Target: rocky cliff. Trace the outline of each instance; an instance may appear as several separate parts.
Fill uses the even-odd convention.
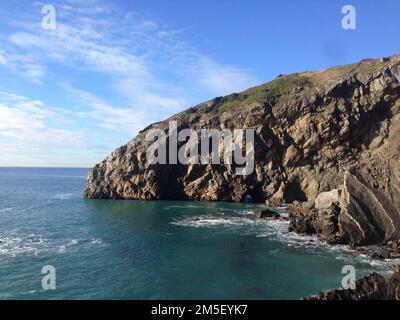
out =
[[[89,172],[85,197],[100,199],[165,199],[231,201],[242,202],[249,193],[256,202],[267,202],[271,206],[278,206],[283,203],[291,203],[291,230],[306,233],[316,233],[329,242],[361,245],[400,240],[400,56],[393,56],[389,58],[364,60],[358,63],[316,72],[306,72],[280,76],[271,82],[247,90],[241,93],[217,98],[189,109],[166,120],[152,125],[140,132],[136,138],[114,152]],[[159,128],[166,131],[170,120],[178,121],[180,131],[183,127],[198,130],[205,128],[228,129],[255,128],[255,171],[247,176],[234,175],[233,165],[151,165],[146,160],[146,150],[150,143],[145,141],[145,136],[149,129]]]

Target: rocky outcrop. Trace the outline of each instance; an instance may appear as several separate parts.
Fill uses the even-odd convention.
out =
[[[400,267],[398,267],[392,275],[386,280],[381,274],[373,273],[356,281],[355,289],[337,289],[324,293],[320,292],[317,296],[306,298],[303,300],[400,300]]]
[[[376,60],[364,60],[358,63],[317,72],[305,72],[279,77],[273,81],[237,94],[217,98],[189,109],[162,122],[153,124],[140,132],[136,138],[115,151],[89,172],[85,197],[99,199],[133,199],[148,200],[155,199],[182,200],[243,201],[248,194],[256,202],[267,202],[271,206],[279,206],[285,203],[293,204],[290,210],[291,230],[303,233],[316,233],[331,243],[348,243],[354,246],[400,240],[400,55],[387,58]],[[146,160],[146,151],[150,144],[144,137],[150,129],[160,129],[167,132],[170,119],[178,122],[178,129],[191,128],[197,131],[203,128],[232,129],[251,128],[255,130],[255,167],[253,172],[246,176],[235,175],[235,166],[231,164],[172,165],[150,164]]]
[[[400,238],[400,226],[399,209],[396,209],[390,201],[381,191],[370,186],[364,181],[348,172],[344,173],[344,181],[340,189],[335,189],[329,192],[324,192],[318,195],[314,203],[309,203],[307,211],[294,205],[289,208],[292,216],[290,230],[300,233],[317,234],[324,240],[331,244],[340,243],[344,243],[355,246],[387,243]]]
[[[280,214],[272,210],[267,209],[265,210],[258,210],[255,212],[255,216],[258,218],[267,218],[278,219],[280,218]]]
[[[323,192],[319,194],[316,198],[315,203],[315,208],[319,210],[328,209],[332,207],[333,205],[337,205],[339,203],[341,195],[341,190],[337,189],[335,189],[328,192]]]

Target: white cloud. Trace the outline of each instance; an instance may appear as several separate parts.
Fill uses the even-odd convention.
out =
[[[217,63],[209,59],[201,59],[199,67],[197,71],[199,75],[200,83],[212,91],[217,95],[225,95],[229,93],[238,92],[242,91],[252,86],[255,86],[258,82],[248,71],[238,68],[230,66],[225,66]]]
[[[249,70],[221,64],[206,56],[179,38],[179,31],[159,27],[158,23],[149,19],[144,19],[132,12],[127,13],[113,12],[114,15],[101,15],[101,13],[114,11],[109,7],[103,8],[103,2],[93,1],[91,6],[80,5],[74,1],[69,1],[60,7],[66,6],[66,11],[61,10],[61,16],[73,17],[73,25],[68,18],[57,22],[57,29],[51,31],[39,29],[36,24],[23,23],[19,24],[21,31],[12,33],[9,38],[12,44],[20,50],[24,50],[38,59],[36,65],[41,65],[45,62],[54,61],[60,64],[82,70],[105,74],[110,78],[110,83],[136,107],[140,109],[147,108],[149,103],[156,103],[154,107],[164,109],[163,114],[170,115],[185,107],[182,103],[191,100],[190,92],[184,92],[183,87],[196,87],[208,91],[210,95],[223,95],[242,90],[258,82]],[[46,70],[37,68],[24,73],[32,78],[36,75],[38,83]],[[159,73],[175,75],[179,73],[180,79],[179,84],[164,79],[158,75]],[[95,4],[99,8],[99,12],[84,12]]]
[[[188,107],[199,98],[208,98],[240,91],[258,83],[251,71],[239,67],[226,65],[206,56],[182,39],[185,33],[181,30],[172,30],[158,21],[140,16],[133,12],[123,12],[113,3],[94,0],[84,1],[72,0],[56,1],[53,1],[57,11],[57,30],[43,30],[38,22],[39,9],[33,14],[13,16],[9,22],[13,32],[1,35],[2,47],[0,51],[0,67],[5,67],[19,76],[45,90],[50,80],[56,79],[63,92],[80,104],[82,110],[78,112],[66,109],[59,113],[47,108],[44,103],[9,93],[0,93],[0,146],[10,143],[7,150],[18,148],[24,154],[33,148],[46,149],[47,144],[62,148],[66,146],[79,150],[85,145],[84,136],[78,129],[64,130],[61,121],[75,123],[80,119],[86,119],[94,127],[104,128],[120,134],[119,138],[134,134],[152,122],[161,120]],[[95,87],[85,82],[81,79],[94,79]],[[46,3],[37,1],[34,5],[37,9]],[[97,78],[101,79],[101,84],[96,83]],[[110,139],[108,146],[114,144]]]
[[[29,80],[30,81],[37,84],[42,84],[42,80],[45,75],[45,67],[42,66],[37,64],[27,64],[26,67],[25,74],[26,76]]]
[[[99,153],[94,147],[87,144],[84,133],[78,130],[70,130],[63,128],[63,119],[62,110],[49,108],[40,101],[36,100],[10,92],[0,91],[0,149],[2,153],[0,159],[0,166],[59,166],[63,167],[68,166],[85,166],[89,167],[103,158],[107,152]]]
[[[7,60],[5,56],[1,53],[0,54],[0,67],[1,65],[6,66],[7,64]]]
[[[149,117],[147,113],[127,108],[120,108],[112,106],[90,92],[73,88],[68,85],[64,85],[65,90],[69,92],[77,102],[89,109],[87,110],[74,113],[76,117],[89,119],[94,122],[100,127],[120,132],[122,131],[127,132],[133,135],[138,132]]]
[[[8,139],[11,145],[17,145],[22,141],[22,145],[31,144],[36,146],[41,145],[45,146],[54,145],[59,145],[62,140],[63,145],[77,147],[84,147],[83,138],[81,133],[53,127],[46,125],[45,120],[50,120],[55,118],[55,114],[44,108],[41,101],[31,100],[26,97],[20,96],[12,93],[0,91],[0,138],[4,141]]]
[[[102,40],[92,39],[92,35],[87,36],[79,29],[59,23],[57,29],[46,38],[33,33],[21,32],[15,33],[10,36],[12,43],[23,49],[32,52],[38,50],[37,56],[41,56],[45,60],[50,60],[58,63],[93,72],[105,74],[110,77],[110,81],[120,94],[124,95],[139,113],[151,107],[158,110],[157,114],[170,114],[179,111],[183,106],[183,99],[171,97],[166,93],[157,93],[160,87],[164,86],[150,69],[145,59],[132,53],[124,47],[114,46],[106,40],[107,36],[102,37]],[[37,84],[44,75],[44,69],[38,65],[26,64],[26,76],[30,79],[35,79]]]

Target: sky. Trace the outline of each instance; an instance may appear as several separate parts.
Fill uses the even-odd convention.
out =
[[[115,149],[131,140],[139,130],[154,122],[163,120],[178,112],[215,97],[241,91],[249,87],[272,80],[278,75],[307,70],[311,71],[355,62],[362,59],[387,56],[400,53],[400,18],[400,0],[377,1],[357,0],[284,0],[276,1],[254,0],[203,0],[199,1],[175,0],[85,0],[51,0],[45,1],[9,0],[0,3],[0,166],[57,167],[91,167],[102,160]],[[351,4],[356,10],[356,29],[344,29],[342,7]],[[41,9],[50,4],[55,10],[55,28],[44,28],[42,22],[48,12]]]

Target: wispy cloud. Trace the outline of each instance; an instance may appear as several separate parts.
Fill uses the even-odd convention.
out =
[[[73,99],[82,106],[84,110],[73,113],[75,117],[83,119],[89,119],[95,122],[100,127],[117,131],[122,131],[130,133],[131,135],[136,134],[138,130],[142,127],[145,120],[148,120],[148,114],[142,111],[139,111],[128,108],[119,108],[111,105],[95,95],[86,91],[74,88],[69,85],[63,85],[65,89],[73,98]]]
[[[3,55],[0,51],[0,67],[1,65],[6,66],[7,64],[7,60],[5,56],[6,55]]]
[[[234,91],[239,91],[258,82],[250,70],[222,64],[205,55],[179,37],[179,31],[161,27],[157,22],[139,16],[133,12],[119,12],[113,7],[107,6],[101,1],[91,1],[86,7],[74,1],[59,4],[57,30],[42,30],[37,23],[24,21],[18,24],[20,31],[11,34],[9,40],[19,51],[23,50],[37,60],[36,69],[32,69],[32,65],[25,66],[29,74],[43,77],[44,70],[38,67],[46,62],[52,61],[71,67],[107,75],[118,90],[139,108],[142,103],[146,109],[149,101],[157,107],[162,107],[171,114],[187,100],[187,93],[183,94],[178,85],[190,87],[197,86],[207,90],[212,94],[228,94]],[[181,70],[179,84],[163,79],[160,73],[174,75]],[[179,92],[182,96],[175,96]],[[171,91],[175,94],[170,96]]]
[[[57,114],[45,107],[41,101],[37,100],[31,100],[23,96],[8,92],[0,91],[0,136],[3,140],[8,139],[10,144],[14,144],[18,141],[35,146],[40,146],[59,145],[61,141],[65,146],[84,147],[83,137],[81,133],[53,127],[46,124],[46,121],[50,121],[53,123],[57,121]]]
[[[193,63],[192,67],[188,70],[183,70],[186,74],[196,79],[196,84],[205,89],[212,94],[220,96],[235,92],[239,92],[244,90],[259,83],[259,81],[252,75],[250,71],[238,67],[223,65],[207,57],[199,56],[196,53],[197,58]]]
[[[0,68],[6,68],[21,79],[28,81],[33,87],[46,89],[50,84],[59,88],[64,110],[56,116],[46,103],[18,96],[13,101],[11,92],[0,94],[0,142],[9,141],[10,146],[19,144],[22,149],[30,148],[28,141],[39,148],[45,148],[44,144],[67,145],[80,149],[82,145],[91,146],[96,144],[90,132],[81,133],[78,120],[86,120],[96,127],[120,134],[115,143],[116,147],[122,139],[126,141],[144,127],[152,122],[161,120],[203,99],[240,91],[258,82],[252,71],[236,66],[225,65],[206,55],[185,40],[185,31],[172,29],[155,19],[140,16],[132,11],[123,11],[116,4],[99,0],[80,1],[76,0],[52,1],[57,11],[57,29],[45,30],[40,27],[40,9],[45,3],[38,1],[33,3],[34,10],[30,10],[8,21],[11,32],[1,33]],[[68,121],[77,126],[73,129],[66,129],[57,117],[61,114]],[[66,98],[70,98],[72,105],[80,105],[80,110],[67,107]],[[43,102],[49,93],[43,93]]]

